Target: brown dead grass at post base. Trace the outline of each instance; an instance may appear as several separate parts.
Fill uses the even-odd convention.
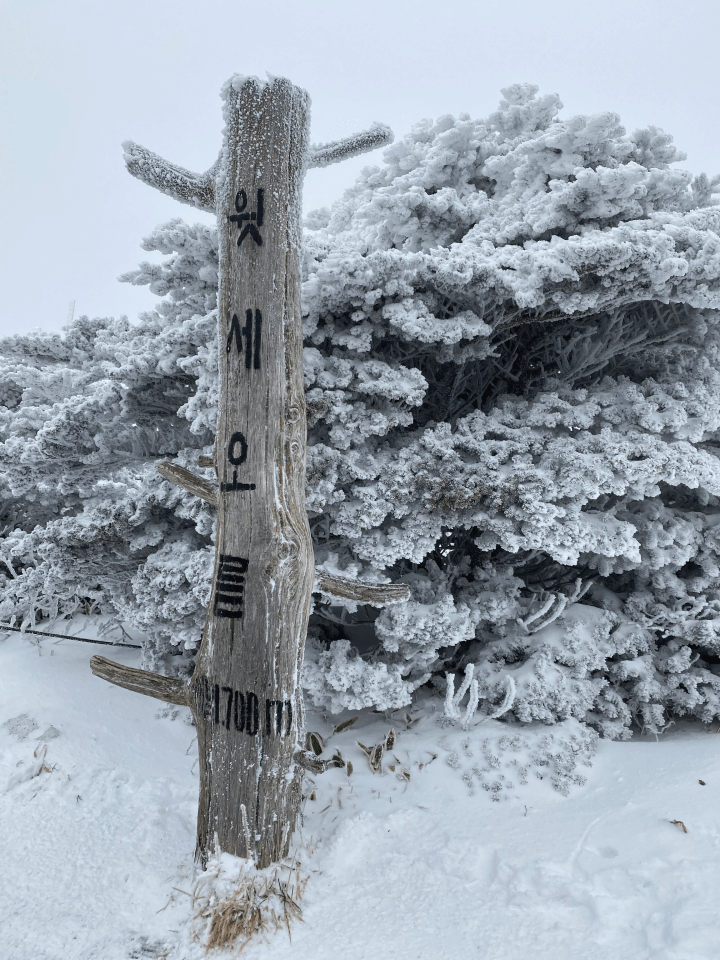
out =
[[[297,862],[281,863],[270,872],[246,874],[239,878],[234,889],[229,895],[219,898],[204,892],[202,880],[196,889],[194,898],[196,905],[195,919],[203,933],[198,932],[197,939],[205,942],[206,952],[236,946],[238,954],[255,938],[265,938],[285,928],[291,940],[291,924],[297,920],[302,922],[302,913],[299,902],[309,878],[301,877]]]

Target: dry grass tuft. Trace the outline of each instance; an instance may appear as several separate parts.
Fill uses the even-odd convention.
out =
[[[231,892],[218,896],[215,886],[205,875],[194,890],[195,918],[203,930],[197,939],[206,940],[206,951],[236,946],[239,954],[253,938],[269,936],[285,928],[291,940],[291,925],[294,920],[302,921],[302,913],[299,903],[309,878],[301,875],[299,865],[294,857],[291,862],[284,862],[259,873],[251,865],[234,882]]]

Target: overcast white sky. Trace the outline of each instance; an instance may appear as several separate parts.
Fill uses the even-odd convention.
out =
[[[0,335],[36,328],[57,329],[65,323],[69,300],[76,300],[76,314],[134,316],[156,299],[144,289],[117,283],[116,276],[148,257],[138,245],[156,224],[174,217],[211,219],[146,187],[126,173],[119,142],[130,138],[190,170],[205,170],[216,158],[221,127],[220,86],[232,73],[285,75],[309,91],[313,104],[312,140],[320,142],[338,138],[378,120],[389,123],[398,136],[421,118],[464,112],[483,117],[497,106],[500,87],[524,80],[561,95],[566,115],[614,110],[630,130],[653,123],[673,133],[692,171],[720,172],[720,99],[718,95],[719,0],[367,0],[15,0],[0,0],[0,221],[2,225]],[[378,161],[377,153],[324,170],[310,171],[306,181],[305,210],[332,202],[365,164]]]

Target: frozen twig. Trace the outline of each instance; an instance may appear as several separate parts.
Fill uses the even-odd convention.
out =
[[[215,165],[203,174],[198,174],[175,165],[132,141],[125,141],[122,145],[124,152],[124,158],[128,171],[138,179],[181,202],[196,206],[209,212],[215,212]]]
[[[9,560],[3,555],[5,554],[0,553],[0,560],[7,568],[11,575],[12,579],[17,579],[18,576]]]
[[[460,715],[459,705],[463,697],[470,687],[473,681],[474,664],[468,663],[465,669],[465,676],[457,692],[454,692],[454,688],[455,674],[447,674],[446,678],[447,688],[446,686],[445,708],[444,713],[446,718],[453,719],[458,719]]]
[[[517,623],[528,632],[528,625],[542,616],[549,611],[556,599],[556,594],[551,594],[539,610],[529,616],[524,620],[518,618]]]
[[[477,680],[473,679],[470,685],[470,691],[469,698],[465,715],[462,725],[463,730],[467,730],[469,728],[470,722],[475,713],[476,712],[479,700],[479,689]]]
[[[505,698],[499,708],[481,719],[477,725],[493,719],[497,719],[510,710],[514,702],[516,691],[516,686],[514,680],[511,676],[506,675],[507,687]]]
[[[534,633],[544,628],[560,617],[566,607],[577,602],[585,595],[592,585],[593,580],[589,580],[585,583],[579,578],[575,581],[573,593],[569,596],[562,594],[552,594],[548,597],[539,610],[529,616],[524,620],[518,618],[517,623],[528,633]],[[530,623],[535,623],[534,627],[529,629]]]
[[[368,130],[347,137],[340,140],[324,144],[312,145],[308,151],[307,168],[324,167],[357,155],[362,154],[392,143],[394,136],[392,131],[387,125],[375,122]]]

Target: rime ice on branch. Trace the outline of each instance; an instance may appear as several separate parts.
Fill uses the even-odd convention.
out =
[[[375,149],[388,144],[394,139],[391,129],[384,124],[376,123],[369,130],[326,144],[312,145],[308,152],[307,168],[314,168],[324,167]]]

